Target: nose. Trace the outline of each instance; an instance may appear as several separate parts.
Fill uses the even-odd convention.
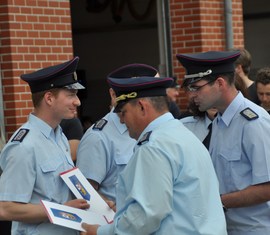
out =
[[[76,107],[77,105],[77,107],[81,105],[81,102],[77,95],[76,96],[74,103]]]
[[[265,102],[267,99],[266,95],[264,94],[260,94],[259,97],[261,102]]]

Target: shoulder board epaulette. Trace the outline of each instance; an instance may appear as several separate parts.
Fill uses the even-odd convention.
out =
[[[93,127],[94,130],[102,130],[107,123],[108,121],[104,119],[101,119],[95,123]]]
[[[12,142],[17,141],[22,142],[26,135],[28,134],[29,130],[30,129],[25,129],[23,128],[19,130],[16,134],[11,141]]]
[[[152,132],[152,131],[145,133],[139,141],[137,145],[141,145],[149,141],[150,136]]]
[[[252,109],[248,108],[247,108],[243,110],[239,113],[248,120],[250,121],[251,120],[257,119],[259,117]]]

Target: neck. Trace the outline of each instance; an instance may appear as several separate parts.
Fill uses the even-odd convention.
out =
[[[244,75],[243,77],[242,75],[242,79],[244,83],[247,88],[251,86],[251,85],[255,82],[251,80],[247,77],[249,76]]]
[[[39,118],[45,122],[50,126],[53,128],[51,129],[56,129],[59,124],[61,121],[62,120],[58,120],[56,121],[52,116],[51,118],[50,112],[45,112],[38,109],[34,109],[33,115],[34,115]]]
[[[262,104],[261,102],[261,107],[262,107],[267,111],[269,112],[270,110],[270,105],[266,104]]]
[[[230,87],[223,95],[223,98],[220,103],[217,107],[218,111],[222,114],[224,113],[227,108],[231,103],[237,95],[238,93],[237,89],[233,86],[234,87]]]

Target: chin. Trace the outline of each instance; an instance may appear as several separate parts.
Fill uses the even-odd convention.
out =
[[[137,139],[134,133],[129,133],[130,138],[134,139],[138,140]]]
[[[74,114],[69,114],[71,115],[67,115],[67,116],[63,118],[66,119],[71,119],[76,117],[76,115]]]

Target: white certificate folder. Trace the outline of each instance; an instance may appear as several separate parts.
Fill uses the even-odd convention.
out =
[[[92,212],[89,210],[84,210],[71,207],[43,200],[41,200],[42,203],[46,210],[49,219],[51,223],[66,227],[77,230],[82,231],[86,231],[82,228],[81,224],[83,223],[104,225],[109,223],[106,219],[106,218],[99,214]]]
[[[64,181],[77,199],[84,199],[88,201],[91,207],[87,210],[83,210],[42,200],[42,202],[47,212],[49,218],[52,223],[79,230],[84,231],[81,227],[81,223],[84,222],[90,224],[98,224],[103,225],[112,223],[115,213],[92,186],[84,176],[79,169],[75,167],[75,168],[61,173],[60,176]]]

